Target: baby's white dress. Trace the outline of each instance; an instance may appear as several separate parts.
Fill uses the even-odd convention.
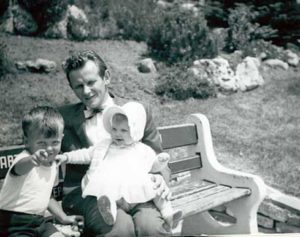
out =
[[[153,189],[153,183],[149,174],[150,171],[154,162],[157,158],[153,149],[146,145],[140,142],[137,142],[129,146],[119,147],[111,144],[106,153],[94,151],[93,154],[92,160],[97,159],[102,159],[97,168],[90,177],[88,182],[83,190],[83,196],[91,195],[98,197],[102,195],[106,195],[116,201],[123,197],[128,203],[139,203],[148,201],[152,199],[156,196],[156,192]]]

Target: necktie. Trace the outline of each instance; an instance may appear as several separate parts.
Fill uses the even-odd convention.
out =
[[[86,119],[90,119],[94,117],[97,113],[101,113],[103,110],[104,109],[86,109],[88,110],[84,110],[84,115]]]

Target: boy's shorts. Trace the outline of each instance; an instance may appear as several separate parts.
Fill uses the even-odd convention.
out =
[[[0,210],[0,236],[3,237],[9,236],[10,237],[18,236],[47,237],[59,231],[55,227],[52,222],[52,218],[46,218],[42,216],[17,212],[2,210]]]

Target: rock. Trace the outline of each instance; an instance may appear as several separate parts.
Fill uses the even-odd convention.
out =
[[[80,9],[74,5],[70,6],[69,5],[67,13],[68,19],[67,29],[68,37],[69,38],[77,40],[83,40],[87,38],[89,34],[88,25],[88,19],[83,10]]]
[[[285,50],[285,54],[287,58],[287,60],[286,60],[289,65],[293,66],[297,66],[299,63],[299,59],[298,55],[290,50]]]
[[[218,57],[214,59],[202,59],[194,61],[193,65],[189,70],[196,76],[200,77],[205,78],[209,81],[211,81],[220,88],[221,91],[230,92],[238,91],[237,90],[238,88],[237,83],[237,79],[232,69],[231,69],[227,60],[221,57]]]
[[[60,38],[67,39],[67,17],[64,18],[64,19],[56,23],[48,28],[43,34],[46,38]]]
[[[36,61],[29,60],[22,62],[24,61],[20,61],[16,63],[16,65],[17,69],[22,70],[27,70],[32,72],[45,73],[49,73],[56,70],[56,63],[53,61],[48,60],[39,58],[40,59],[34,60]]]
[[[300,228],[298,227],[292,226],[285,223],[277,222],[276,223],[276,232],[283,233],[300,233]]]
[[[19,34],[21,35],[28,36],[32,35],[38,30],[38,26],[37,24],[30,13],[25,10],[18,5],[15,5],[12,9],[13,15],[13,19],[14,31]]]
[[[152,73],[156,72],[156,68],[152,59],[151,58],[147,58],[142,60],[138,63],[138,70],[143,73],[148,73],[152,72]]]
[[[288,218],[288,212],[287,210],[277,206],[270,201],[268,200],[266,200],[262,202],[259,208],[258,212],[275,220],[283,222],[286,222]]]
[[[264,84],[264,80],[259,71],[260,62],[257,58],[251,57],[246,57],[243,61],[243,62],[237,65],[236,74],[236,76],[238,80],[238,88],[242,91],[248,91],[258,87],[259,86]]]
[[[287,224],[294,226],[300,227],[300,216],[295,214],[289,214],[288,217]]]
[[[278,68],[278,67],[283,69],[286,70],[289,68],[288,64],[282,61],[283,60],[275,59],[267,59],[269,60],[265,60],[264,63],[266,65],[272,68]]]
[[[257,221],[259,226],[266,228],[272,229],[274,226],[274,220],[268,217],[258,214],[257,217]]]
[[[2,32],[9,33],[13,34],[14,33],[14,29],[13,16],[11,7],[10,6],[2,16],[1,18],[0,31]]]
[[[167,9],[172,7],[174,5],[172,3],[161,0],[158,0],[156,4],[157,4],[157,6],[162,8],[163,9]]]
[[[83,21],[83,22],[88,23],[88,19],[86,15],[83,10],[74,5],[72,5],[68,7],[67,15],[72,18]]]

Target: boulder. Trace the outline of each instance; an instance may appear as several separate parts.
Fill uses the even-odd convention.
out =
[[[68,7],[67,16],[68,14],[68,23],[67,28],[68,38],[70,38],[76,40],[83,40],[87,38],[89,34],[88,23],[88,19],[83,10],[80,9],[74,5]]]
[[[285,54],[287,58],[287,60],[286,60],[289,65],[293,66],[297,66],[299,63],[299,59],[298,55],[290,50],[285,50]]]
[[[265,65],[270,67],[273,68],[281,68],[285,70],[287,70],[289,67],[289,65],[281,60],[277,59],[267,59],[269,60],[265,60],[264,63]]]
[[[230,92],[238,91],[237,90],[238,88],[237,83],[237,79],[227,60],[221,57],[218,57],[214,59],[202,59],[194,61],[193,66],[189,69],[195,76],[199,76],[205,78],[209,81],[211,81],[216,85],[218,86],[221,91]]]
[[[259,86],[264,84],[264,80],[259,71],[260,62],[257,58],[251,57],[247,57],[241,62],[243,63],[238,64],[236,69],[236,73],[238,88],[242,91],[248,91],[258,87]]]
[[[33,60],[21,61],[16,62],[16,65],[17,69],[22,70],[24,70],[32,72],[45,73],[49,73],[55,71],[57,66],[55,62],[53,61],[48,60],[39,58],[40,59],[38,59],[34,61]]]
[[[15,32],[21,35],[29,36],[32,35],[37,32],[38,28],[38,26],[37,24],[30,13],[25,10],[18,5],[15,5],[12,9],[13,16],[13,20],[14,30]]]
[[[138,70],[143,73],[145,73],[156,72],[156,68],[152,59],[151,58],[147,58],[142,60],[138,63]]]
[[[62,20],[49,27],[43,34],[46,38],[60,38],[67,39],[67,29],[68,19],[67,14]]]
[[[12,7],[9,7],[1,17],[0,24],[0,32],[10,33],[13,34],[14,32],[14,25],[13,20]]]

